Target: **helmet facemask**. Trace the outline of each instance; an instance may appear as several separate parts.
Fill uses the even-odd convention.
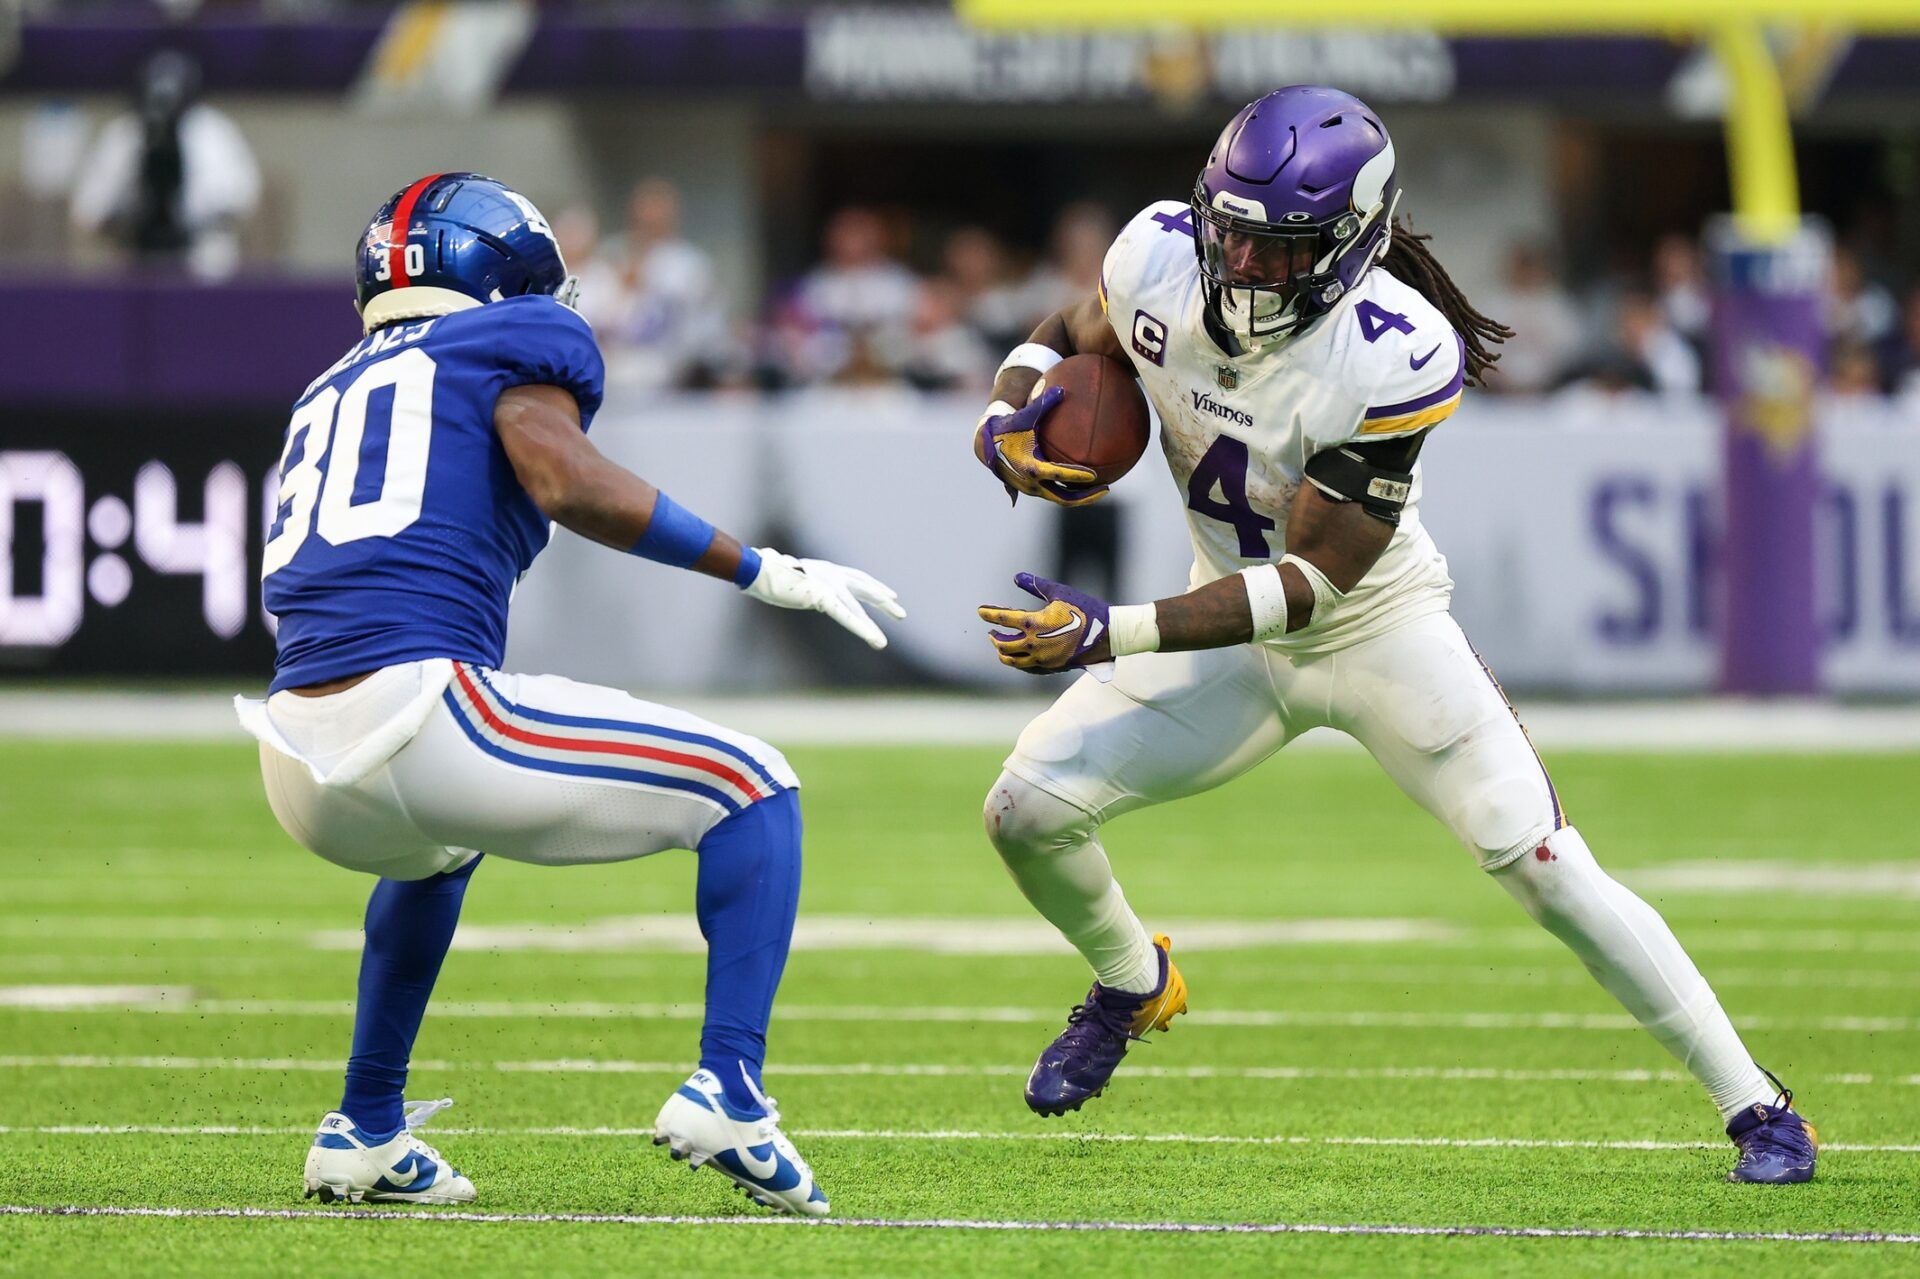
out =
[[[1250,352],[1291,337],[1309,322],[1331,308],[1385,250],[1398,191],[1364,211],[1346,210],[1318,223],[1301,214],[1289,214],[1277,222],[1267,221],[1261,208],[1222,191],[1208,202],[1204,185],[1197,185],[1191,202],[1195,217],[1195,244],[1207,303],[1222,326]]]

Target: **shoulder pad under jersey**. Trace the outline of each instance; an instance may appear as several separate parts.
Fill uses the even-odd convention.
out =
[[[1159,365],[1164,362],[1168,324],[1173,318],[1166,298],[1155,296],[1164,290],[1179,291],[1196,270],[1192,209],[1185,202],[1168,200],[1149,205],[1132,218],[1110,246],[1104,260],[1099,287],[1100,300],[1111,327],[1133,355]]]
[[[1345,350],[1345,375],[1364,395],[1365,409],[1353,435],[1357,440],[1402,436],[1431,427],[1451,415],[1460,402],[1464,383],[1465,359],[1463,342],[1439,310],[1416,290],[1376,266],[1350,304],[1336,318],[1346,331],[1338,335]]]
[[[528,295],[492,303],[457,315],[477,329],[476,336],[486,343],[489,358],[509,374],[505,385],[538,384],[558,386],[574,394],[584,422],[590,421],[604,399],[604,362],[589,322],[576,311],[550,296]]]

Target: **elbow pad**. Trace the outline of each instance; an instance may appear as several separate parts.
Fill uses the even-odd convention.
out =
[[[1397,527],[1402,511],[1411,494],[1413,462],[1420,437],[1415,437],[1412,447],[1401,447],[1388,457],[1382,457],[1367,446],[1344,445],[1317,453],[1305,463],[1304,474],[1315,486],[1334,500],[1358,502],[1366,513]]]

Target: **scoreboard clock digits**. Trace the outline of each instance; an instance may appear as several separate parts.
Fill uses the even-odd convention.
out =
[[[218,461],[200,478],[178,476],[161,461],[146,461],[136,472],[129,501],[108,493],[88,501],[82,471],[68,455],[55,450],[0,451],[0,646],[48,648],[64,644],[80,629],[89,604],[108,610],[123,605],[136,588],[133,560],[153,573],[200,578],[200,614],[210,636],[229,640],[245,627],[254,594],[249,564],[250,518],[247,473],[234,461]],[[179,519],[180,478],[200,488],[202,516],[197,522]],[[37,573],[30,537],[22,537],[30,506],[40,510]],[[268,492],[263,503],[271,512],[274,497]]]

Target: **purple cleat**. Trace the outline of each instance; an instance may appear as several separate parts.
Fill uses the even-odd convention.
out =
[[[1070,1012],[1067,1029],[1042,1052],[1027,1081],[1024,1098],[1035,1113],[1050,1117],[1079,1109],[1087,1100],[1099,1096],[1132,1043],[1153,1029],[1166,1030],[1172,1017],[1187,1011],[1186,983],[1170,958],[1171,942],[1164,934],[1153,938],[1160,962],[1160,981],[1152,992],[1141,994],[1112,990],[1095,982],[1085,1001]]]
[[[1740,1152],[1728,1181],[1759,1184],[1789,1184],[1810,1181],[1815,1173],[1819,1137],[1814,1127],[1791,1109],[1794,1094],[1769,1073],[1768,1078],[1781,1090],[1774,1106],[1756,1104],[1737,1114],[1725,1130]]]

